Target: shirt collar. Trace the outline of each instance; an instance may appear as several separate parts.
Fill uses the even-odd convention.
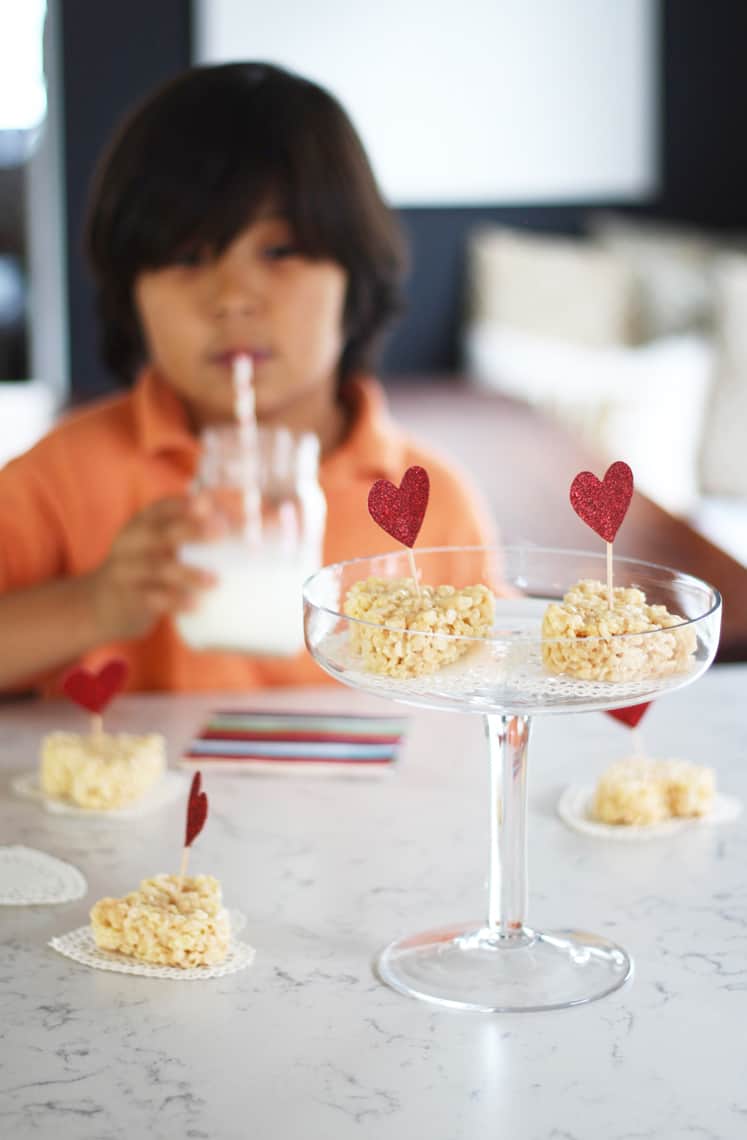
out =
[[[402,475],[405,458],[405,447],[402,435],[390,415],[385,394],[380,384],[370,376],[352,378],[346,384],[344,398],[350,409],[351,427],[344,441],[322,462],[322,472],[327,476],[338,473],[356,477],[387,478],[398,483]]]
[[[199,445],[189,426],[186,410],[175,392],[153,369],[146,368],[138,375],[133,391],[133,398],[136,428],[141,446],[145,453],[151,455],[167,452],[182,452],[196,456]]]
[[[346,385],[345,399],[350,409],[351,427],[344,441],[323,461],[322,470],[327,475],[339,472],[358,477],[388,478],[397,483],[401,477],[405,458],[404,440],[390,415],[384,390],[372,376],[353,377]],[[138,375],[133,391],[136,428],[141,446],[146,454],[153,455],[169,452],[179,452],[196,459],[200,444],[190,429],[186,411],[176,392],[151,368],[146,368]]]

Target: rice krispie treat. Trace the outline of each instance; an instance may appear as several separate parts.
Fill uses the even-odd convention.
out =
[[[121,898],[105,898],[98,901],[89,913],[96,945],[101,949],[120,953],[151,964],[188,968],[221,963],[226,958],[230,937],[230,923],[227,911],[223,908],[220,883],[213,876],[201,875],[181,879],[176,875],[161,874],[141,882],[139,889]]]
[[[87,735],[59,731],[48,734],[42,741],[40,779],[42,789],[49,797],[65,800],[84,808],[104,810],[122,807],[138,800],[161,778],[165,765],[165,740],[160,734],[137,735],[96,732]]]
[[[664,760],[657,762],[660,773],[660,778],[666,787],[670,815],[674,817],[696,817],[705,815],[712,809],[715,792],[715,772],[710,768],[679,760]]]
[[[614,763],[603,775],[596,786],[592,810],[593,818],[604,823],[623,825],[648,825],[675,817],[694,817],[706,815],[712,806],[715,790],[715,777],[712,769],[677,760],[657,761],[639,757],[635,757]]]
[[[351,647],[362,656],[366,668],[372,672],[399,678],[413,678],[431,673],[463,656],[471,647],[471,641],[460,639],[484,637],[493,629],[494,597],[489,589],[481,584],[458,589],[450,585],[421,586],[418,594],[411,579],[370,578],[354,583],[346,597],[343,610],[347,616],[369,624],[350,623]]]
[[[616,587],[613,591],[613,610],[609,608],[606,586],[600,581],[582,580],[566,593],[561,603],[551,603],[546,610],[542,621],[543,662],[551,672],[591,680],[629,682],[689,671],[698,641],[692,626],[682,624],[685,619],[668,611],[664,605],[648,605],[644,592],[634,587]],[[553,639],[570,639],[564,642]]]

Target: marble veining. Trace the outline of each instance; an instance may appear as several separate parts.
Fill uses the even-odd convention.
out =
[[[612,936],[632,952],[637,970],[632,984],[603,1001],[563,1012],[492,1017],[441,1010],[401,997],[378,983],[370,967],[375,951],[398,934],[483,915],[487,860],[487,778],[481,718],[403,707],[410,728],[399,768],[371,779],[205,775],[213,812],[192,856],[192,867],[221,877],[228,905],[247,914],[245,937],[258,951],[251,969],[209,982],[184,984],[90,970],[53,953],[46,941],[83,923],[95,898],[132,889],[144,875],[178,866],[183,806],[177,802],[128,824],[47,815],[35,804],[10,797],[9,776],[32,766],[42,732],[72,722],[76,712],[59,704],[20,703],[0,709],[0,842],[34,846],[77,865],[89,881],[88,898],[53,907],[0,908],[0,1136],[9,1140],[380,1140],[504,1137],[510,1140],[742,1140],[747,1134],[747,877],[747,817],[717,828],[704,827],[641,845],[613,844],[571,832],[556,818],[555,803],[565,783],[590,782],[628,747],[627,729],[598,713],[536,720],[530,760],[530,921],[541,928],[576,926]],[[747,719],[744,714],[747,666],[716,667],[691,687],[656,702],[643,726],[646,745],[655,754],[715,764],[721,789],[747,801]],[[165,730],[172,764],[207,710],[226,702],[224,697],[152,697],[121,699],[111,729]],[[346,689],[262,694],[262,708],[316,707],[333,711],[390,712],[392,706]]]

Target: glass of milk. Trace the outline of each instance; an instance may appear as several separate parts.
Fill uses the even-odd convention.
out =
[[[182,639],[194,649],[232,651],[261,656],[294,656],[304,647],[302,588],[304,581],[321,566],[326,504],[318,479],[319,441],[314,434],[293,435],[287,428],[255,427],[251,433],[233,425],[206,428],[201,435],[201,459],[193,490],[210,499],[222,525],[219,538],[183,545],[180,555],[183,562],[213,572],[217,585],[202,591],[197,609],[177,615],[176,624]]]

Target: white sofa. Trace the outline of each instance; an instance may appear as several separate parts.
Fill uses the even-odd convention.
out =
[[[478,387],[521,398],[563,421],[609,461],[621,458],[631,463],[639,487],[671,512],[690,519],[709,538],[747,566],[747,255],[736,238],[730,242],[694,231],[611,215],[596,215],[587,238],[568,239],[493,227],[476,230],[469,248],[468,311],[464,329],[464,366]]]

